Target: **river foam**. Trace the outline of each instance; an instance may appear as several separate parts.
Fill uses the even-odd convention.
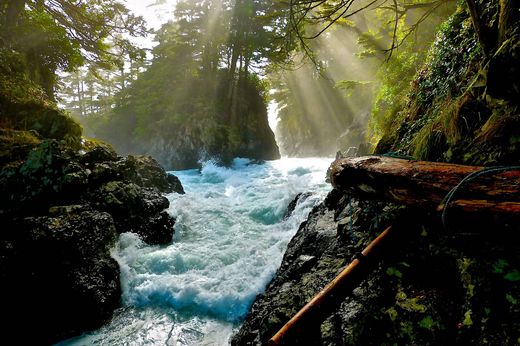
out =
[[[133,233],[122,234],[113,255],[120,264],[122,276],[122,309],[117,311],[111,323],[93,333],[68,341],[61,345],[226,345],[232,332],[247,312],[256,295],[262,292],[277,270],[288,242],[314,206],[322,200],[330,187],[325,181],[325,173],[331,159],[285,159],[256,164],[246,159],[235,159],[231,168],[223,168],[208,161],[202,169],[174,172],[180,179],[186,191],[185,195],[172,194],[168,196],[171,203],[169,212],[177,219],[174,238],[169,246],[147,246]],[[288,203],[299,193],[310,191],[314,193],[299,203],[290,218],[283,219]]]

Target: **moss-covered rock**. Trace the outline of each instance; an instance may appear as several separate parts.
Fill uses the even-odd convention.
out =
[[[34,332],[24,338],[27,342],[49,344],[99,326],[110,318],[112,311],[118,306],[120,297],[119,268],[109,253],[119,234],[125,232],[135,232],[149,244],[165,244],[172,240],[174,220],[166,211],[170,203],[160,192],[173,190],[170,177],[150,158],[140,160],[119,157],[108,145],[88,143],[79,152],[57,140],[41,139],[30,132],[3,130],[0,134],[0,148],[4,148],[0,170],[0,244],[1,294],[10,298],[3,311],[10,318],[8,332],[4,333],[3,340],[15,343],[19,341],[18,330],[30,324]]]
[[[43,90],[27,78],[24,72],[22,60],[15,52],[0,48],[0,90],[0,128],[37,132],[41,137],[59,140],[72,147],[79,148],[82,131],[80,125],[69,116],[57,108],[56,104],[48,100]]]
[[[323,303],[319,321],[313,320],[283,342],[287,345],[514,345],[520,336],[520,312],[517,299],[520,291],[519,260],[515,251],[514,234],[496,230],[492,235],[484,229],[479,230],[460,228],[454,233],[446,233],[435,216],[420,211],[373,202],[359,201],[334,190],[324,203],[315,208],[289,244],[281,266],[264,294],[257,297],[242,327],[232,339],[232,345],[264,345],[306,303],[328,283],[388,224],[394,224],[394,238],[386,247],[382,261],[376,264],[353,291],[335,299],[333,306],[326,311]],[[482,232],[468,234],[469,230]]]

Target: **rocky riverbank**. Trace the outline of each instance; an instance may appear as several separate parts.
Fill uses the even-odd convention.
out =
[[[512,223],[508,225],[452,216],[447,227],[441,224],[440,214],[413,207],[400,207],[375,201],[359,200],[337,191],[332,191],[324,203],[315,208],[290,243],[280,268],[263,295],[257,297],[242,327],[232,340],[232,345],[264,345],[297,311],[329,282],[380,232],[388,225],[393,225],[394,239],[386,248],[382,258],[353,291],[338,299],[330,311],[321,313],[322,319],[307,325],[289,338],[285,344],[314,345],[516,345],[520,343],[520,254],[515,236],[520,230],[520,225]],[[517,166],[520,161],[518,82],[510,78],[518,75],[519,46],[518,17],[508,17],[510,31],[493,39],[496,45],[491,54],[482,48],[482,37],[474,29],[474,20],[465,6],[459,6],[455,14],[440,28],[427,60],[412,82],[406,95],[388,112],[376,153],[413,159],[479,166]],[[495,19],[509,13],[503,1],[479,2],[479,6],[487,8],[480,21],[491,28],[496,23]],[[386,190],[385,177],[380,177],[379,189]],[[495,80],[504,81],[499,87]]]
[[[114,246],[119,234],[125,232],[135,232],[148,244],[165,244],[172,240],[174,220],[165,210],[170,204],[161,193],[172,192],[184,193],[181,184],[175,176],[169,175],[150,157],[120,157],[106,144],[83,141],[79,151],[52,139],[41,139],[36,132],[4,130],[0,133],[1,144],[0,190],[0,222],[2,226],[2,236],[0,242],[1,294],[6,300],[2,309],[7,319],[2,337],[4,341],[21,341],[28,343],[48,344],[100,326],[110,318],[113,310],[118,307],[121,293],[118,264],[110,255],[110,249]]]
[[[287,345],[389,345],[394,344],[427,345],[457,344],[466,345],[512,345],[518,342],[520,326],[518,295],[520,288],[518,270],[518,252],[515,248],[511,232],[505,233],[497,230],[491,235],[484,228],[468,235],[469,230],[459,228],[456,233],[445,233],[435,216],[422,211],[375,202],[359,201],[334,189],[324,202],[315,208],[290,243],[280,268],[264,294],[257,297],[242,327],[232,340],[232,345],[264,345],[307,302],[332,279],[387,225],[394,224],[394,238],[384,251],[383,258],[350,294],[340,298],[329,312],[322,312],[321,321],[310,323],[285,340]]]

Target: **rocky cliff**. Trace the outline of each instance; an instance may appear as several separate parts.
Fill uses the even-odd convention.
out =
[[[118,265],[109,252],[122,232],[135,232],[148,244],[165,244],[172,240],[174,220],[165,210],[170,205],[163,193],[175,192],[184,193],[178,178],[167,174],[156,161],[149,157],[130,156],[125,158],[119,156],[106,144],[82,139],[80,126],[50,103],[40,90],[18,73],[5,57],[6,51],[0,51],[0,140],[0,281],[0,294],[4,299],[2,310],[5,317],[2,328],[2,342],[9,344],[23,343],[45,345],[99,327],[111,317],[112,312],[119,304],[121,291]]]
[[[122,153],[151,155],[159,161],[164,168],[175,170],[200,167],[201,161],[211,160],[224,165],[230,164],[233,158],[240,157],[262,160],[272,160],[281,158],[273,131],[269,128],[265,92],[265,87],[253,76],[235,81],[230,81],[222,70],[216,80],[199,77],[184,83],[164,85],[156,76],[155,69],[165,65],[163,62],[151,66],[129,90],[130,96],[103,119],[93,119],[90,125],[94,130],[96,136],[113,144],[117,151]],[[230,85],[235,83],[234,89],[230,97]],[[158,94],[155,98],[149,97]]]
[[[313,210],[290,243],[280,268],[264,294],[257,297],[242,327],[232,340],[232,345],[263,345],[308,301],[333,278],[380,232],[388,225],[393,225],[395,238],[386,248],[381,261],[377,262],[350,294],[339,297],[331,309],[290,337],[285,344],[314,345],[515,345],[520,342],[520,258],[515,235],[520,229],[515,223],[506,228],[496,223],[480,223],[451,219],[447,228],[442,225],[438,214],[417,208],[403,207],[375,201],[359,200],[333,189],[324,203]],[[514,25],[494,52],[481,51],[467,8],[460,7],[441,29],[427,61],[413,82],[402,109],[389,115],[390,124],[376,149],[378,154],[405,155],[420,159],[479,165],[519,165],[518,91],[517,82],[505,75],[514,76],[518,73],[518,24]],[[492,29],[504,3],[476,1],[484,10],[480,20]],[[497,77],[509,84],[496,85]]]
[[[423,211],[375,202],[360,201],[333,190],[324,203],[315,208],[290,243],[280,268],[264,294],[257,297],[244,324],[232,341],[232,345],[263,345],[302,307],[346,266],[385,227],[392,224],[395,230],[394,238],[383,253],[383,260],[376,263],[353,292],[337,299],[332,309],[321,314],[320,319],[307,325],[285,340],[287,345],[442,345],[449,344],[472,345],[514,345],[520,336],[520,311],[518,303],[520,284],[518,253],[513,240],[516,230],[489,232],[490,228],[445,232],[436,217]]]
[[[53,140],[39,140],[35,137],[35,143],[23,147],[11,144],[19,159],[3,165],[0,170],[0,221],[2,225],[2,234],[0,242],[0,265],[2,282],[1,295],[9,298],[4,305],[4,313],[9,316],[8,327],[3,334],[4,340],[31,340],[40,344],[47,344],[98,327],[110,318],[113,310],[119,305],[120,293],[119,266],[110,255],[110,249],[114,246],[119,234],[125,232],[137,232],[148,244],[166,244],[172,240],[174,219],[164,211],[170,205],[162,192],[183,191],[176,177],[167,175],[154,160],[148,157],[119,157],[105,145],[96,145],[81,154]],[[31,328],[31,335],[21,336],[16,331]],[[15,133],[3,129],[2,139]]]

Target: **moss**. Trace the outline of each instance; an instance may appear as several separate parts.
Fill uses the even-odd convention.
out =
[[[41,140],[37,134],[37,133],[29,131],[21,131],[6,129],[0,129],[0,166],[5,165],[19,161],[23,161],[29,153],[29,151],[41,143]]]
[[[27,78],[23,71],[23,62],[17,54],[5,49],[0,49],[0,94],[0,128],[5,128],[23,131],[36,131],[41,137],[59,140],[67,145],[79,149],[82,130],[79,124],[62,111],[58,109],[56,104],[47,98],[46,94],[42,89]]]
[[[376,153],[397,152],[423,160],[452,162],[474,165],[511,165],[520,163],[520,115],[518,103],[517,67],[520,63],[520,30],[514,31],[491,58],[486,60],[479,45],[466,9],[462,7],[441,27],[427,60],[412,82],[407,96],[400,100],[401,107],[390,111],[394,120],[385,130],[382,139],[376,148]],[[483,11],[482,16],[491,22],[497,12],[499,2],[493,1],[486,5],[482,4]],[[507,72],[502,67],[507,66]]]

